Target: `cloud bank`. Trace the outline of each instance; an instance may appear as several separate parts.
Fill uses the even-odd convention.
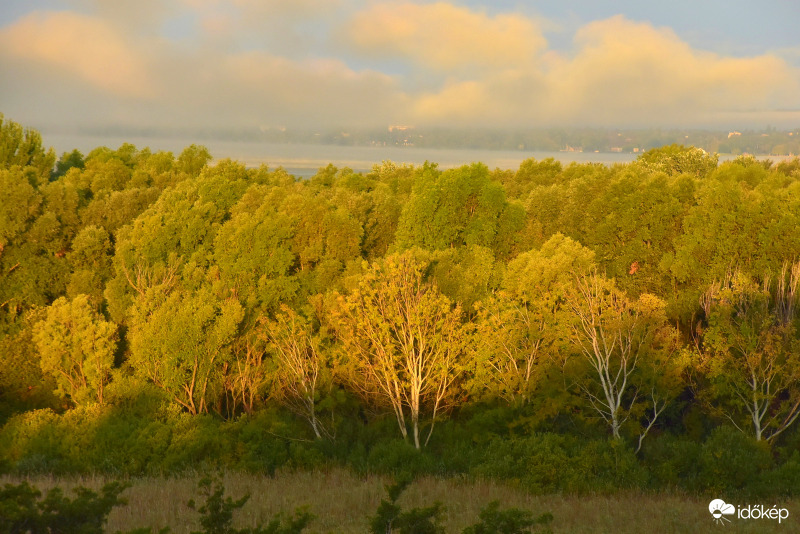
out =
[[[534,127],[556,125],[607,126],[734,126],[766,120],[798,120],[800,105],[800,71],[773,54],[737,58],[692,48],[671,29],[618,16],[587,23],[574,34],[571,50],[549,48],[546,31],[553,23],[514,12],[492,14],[452,3],[372,2],[303,0],[300,7],[277,1],[231,0],[173,0],[155,9],[146,2],[111,3],[82,0],[72,10],[31,12],[0,29],[0,91],[4,96],[3,112],[10,118],[35,124],[99,125],[105,121],[121,127],[166,127],[245,128],[257,126],[321,127],[339,126],[384,127],[389,124],[490,127]]]

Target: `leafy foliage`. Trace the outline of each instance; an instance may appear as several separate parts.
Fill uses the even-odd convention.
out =
[[[548,525],[553,519],[552,513],[545,513],[534,519],[532,512],[515,508],[503,510],[499,510],[500,501],[492,501],[480,513],[480,522],[465,529],[462,534],[520,534],[533,532],[532,528],[537,528],[537,532],[544,534],[553,532],[546,528],[539,530],[538,526]]]
[[[72,499],[65,496],[60,488],[56,487],[48,490],[43,500],[39,490],[24,482],[19,485],[7,484],[0,491],[0,533],[18,533],[87,534],[103,534],[108,515],[113,508],[128,503],[119,495],[130,485],[114,482],[104,485],[99,495],[95,492],[84,487],[79,487],[74,490],[76,496]]]
[[[206,148],[192,145],[177,156],[131,145],[64,153],[58,162],[38,133],[0,117],[0,367],[0,468],[20,473],[98,471],[131,474],[181,471],[200,464],[270,472],[282,466],[314,468],[344,462],[365,473],[476,473],[510,479],[534,491],[609,491],[621,487],[678,487],[693,491],[708,490],[687,459],[716,474],[710,447],[733,424],[742,439],[730,441],[732,459],[757,454],[747,436],[771,455],[749,490],[786,495],[768,481],[796,481],[800,410],[797,316],[800,245],[800,160],[771,164],[747,156],[719,164],[717,155],[675,144],[648,151],[633,163],[610,166],[525,160],[516,171],[494,170],[477,163],[443,171],[430,162],[418,167],[384,162],[365,174],[328,164],[308,180],[297,179],[282,169],[250,168],[230,160],[213,161]],[[730,479],[723,486],[745,492],[744,482]],[[410,444],[391,438],[395,425]],[[581,469],[594,474],[596,484],[581,479]]]
[[[397,504],[397,500],[410,483],[410,479],[401,479],[394,484],[387,486],[386,490],[389,500],[382,499],[375,516],[370,519],[370,533],[375,534],[391,534],[395,532],[402,534],[439,534],[444,532],[443,527],[439,524],[443,510],[441,503],[434,503],[431,507],[417,508],[405,511]]]
[[[300,534],[314,517],[305,510],[297,510],[294,515],[285,519],[285,525],[282,517],[273,518],[266,526],[259,525],[253,528],[236,529],[231,526],[233,519],[233,513],[244,506],[251,496],[246,495],[235,501],[230,496],[224,497],[224,488],[220,482],[210,477],[205,477],[198,482],[199,495],[205,499],[203,505],[197,506],[193,499],[188,502],[189,507],[196,510],[201,516],[200,523],[204,530],[195,532],[192,534]]]

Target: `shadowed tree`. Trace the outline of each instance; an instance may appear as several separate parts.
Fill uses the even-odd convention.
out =
[[[772,441],[795,423],[800,415],[800,342],[797,338],[797,321],[796,312],[800,279],[800,262],[790,267],[786,264],[774,283],[768,275],[759,283],[740,271],[734,272],[721,282],[712,285],[703,296],[702,302],[707,312],[709,326],[704,336],[704,353],[699,362],[709,381],[706,393],[714,412],[722,414],[742,431],[749,425],[756,440]]]
[[[621,439],[622,425],[632,418],[646,417],[646,422],[639,435],[639,445],[679,388],[679,366],[673,355],[677,347],[676,334],[667,322],[664,302],[652,295],[644,294],[632,302],[608,279],[594,273],[576,278],[573,289],[567,296],[567,305],[573,316],[570,340],[577,351],[575,386],[594,411],[608,425],[613,439]]]

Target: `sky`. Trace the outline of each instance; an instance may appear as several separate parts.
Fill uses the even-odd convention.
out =
[[[391,125],[457,128],[516,128],[565,127],[637,128],[664,127],[733,129],[800,126],[800,3],[793,0],[673,0],[669,2],[573,0],[547,1],[256,0],[3,0],[0,6],[0,111],[6,118],[48,132],[87,130],[143,131],[267,129],[385,128]]]

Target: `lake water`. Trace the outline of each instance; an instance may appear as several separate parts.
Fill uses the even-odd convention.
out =
[[[45,146],[53,146],[58,155],[78,148],[84,155],[100,145],[115,149],[125,142],[132,143],[138,148],[148,147],[153,151],[165,150],[173,152],[176,156],[187,146],[193,143],[206,146],[215,159],[230,158],[251,167],[265,164],[272,168],[282,167],[291,174],[304,177],[312,176],[320,168],[332,164],[338,167],[348,167],[358,172],[370,171],[375,164],[387,161],[402,164],[420,165],[427,161],[438,163],[442,170],[481,161],[491,169],[517,169],[522,161],[529,158],[541,159],[552,158],[564,164],[593,162],[609,165],[616,163],[626,163],[635,160],[638,154],[622,153],[513,151],[478,149],[442,149],[388,146],[349,146],[294,144],[205,140],[201,141],[173,138],[144,137],[82,136],[59,134],[42,134]],[[719,161],[724,161],[735,156],[722,155]]]
[[[610,153],[514,151],[475,149],[442,149],[388,146],[349,146],[222,141],[208,140],[196,141],[173,138],[96,136],[81,136],[58,134],[43,134],[44,145],[53,146],[58,155],[76,148],[84,154],[101,145],[115,149],[125,142],[132,143],[138,148],[148,147],[154,152],[160,150],[172,151],[176,156],[187,146],[193,143],[206,146],[215,159],[230,158],[251,167],[265,164],[272,168],[283,167],[290,173],[302,176],[311,176],[320,168],[331,163],[338,167],[349,167],[356,171],[369,171],[376,164],[386,161],[402,164],[420,165],[427,161],[438,163],[440,168],[451,168],[474,162],[482,162],[491,168],[517,169],[522,161],[532,157],[539,160],[551,157],[565,164],[573,162],[623,163],[633,161],[637,154]]]

